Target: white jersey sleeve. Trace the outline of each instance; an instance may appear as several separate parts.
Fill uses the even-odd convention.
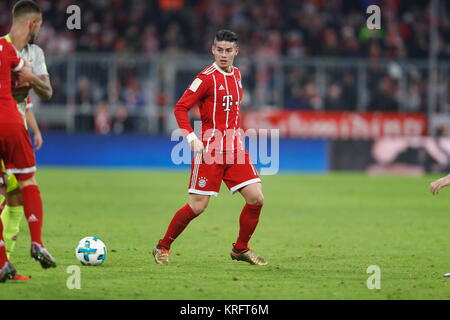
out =
[[[38,76],[45,75],[49,75],[46,64],[45,57],[43,50],[38,46],[33,44],[31,48],[30,48],[33,52],[33,59],[30,64],[31,64],[31,70],[34,74]]]

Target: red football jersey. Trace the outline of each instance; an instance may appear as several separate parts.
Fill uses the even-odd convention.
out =
[[[20,70],[24,65],[24,61],[19,56],[15,48],[6,39],[2,38],[0,40],[0,123],[14,123],[23,124],[23,120],[17,108],[17,104],[12,95],[11,81],[11,71],[16,72]]]
[[[213,150],[226,151],[235,151],[244,150],[240,130],[240,119],[239,112],[243,94],[243,90],[241,80],[241,74],[238,68],[232,66],[232,71],[228,73],[221,69],[214,63],[206,68],[200,73],[196,77],[189,87],[184,93],[175,106],[174,113],[180,128],[186,130],[188,134],[194,131],[190,123],[188,115],[188,110],[198,103],[201,117],[202,125],[201,139],[205,147],[205,151]]]

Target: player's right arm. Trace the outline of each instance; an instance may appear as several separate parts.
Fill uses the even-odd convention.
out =
[[[206,97],[208,92],[209,86],[207,77],[202,75],[198,75],[194,80],[189,87],[183,94],[175,106],[174,110],[174,114],[180,129],[184,130],[186,134],[186,138],[191,147],[192,151],[200,153],[203,152],[204,147],[202,142],[198,138],[195,133],[190,123],[188,112],[196,103],[200,101]]]

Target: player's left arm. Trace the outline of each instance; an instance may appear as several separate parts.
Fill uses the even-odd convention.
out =
[[[37,122],[34,114],[32,108],[32,103],[30,98],[28,96],[27,101],[27,105],[25,113],[25,116],[28,128],[30,128],[33,133],[33,141],[36,148],[36,150],[40,150],[43,144],[43,138]]]
[[[42,99],[43,100],[49,100],[51,99],[53,94],[53,90],[51,85],[49,76],[47,75],[40,75],[38,76],[34,75],[30,80],[30,85],[34,90],[38,97]]]

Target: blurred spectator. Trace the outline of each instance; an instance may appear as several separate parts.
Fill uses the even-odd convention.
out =
[[[326,110],[335,111],[339,111],[344,110],[348,107],[345,102],[343,98],[343,91],[342,87],[338,84],[336,83],[332,83],[328,88],[328,90],[324,105],[325,105]]]
[[[308,102],[314,110],[321,110],[323,107],[323,100],[321,96],[318,91],[317,85],[315,81],[311,80],[306,83],[304,87],[305,95],[305,97]]]
[[[379,87],[375,89],[377,91],[373,95],[372,101],[370,102],[369,107],[369,111],[399,111],[398,90],[398,85],[396,81],[392,78],[388,76],[384,76],[379,84]]]
[[[88,114],[92,111],[92,107],[94,103],[94,99],[92,95],[92,91],[91,84],[88,77],[84,76],[80,76],[78,80],[78,85],[76,94],[75,103],[78,107],[78,113],[84,114]]]
[[[126,107],[121,104],[117,106],[112,124],[112,131],[116,134],[120,134],[124,133],[127,129],[126,126],[126,122],[128,118],[128,112],[126,108]]]
[[[135,77],[131,76],[127,79],[126,85],[126,89],[125,87],[124,92],[125,104],[127,109],[132,112],[136,112],[138,111],[145,106],[145,98],[141,90],[140,91],[140,87],[139,83]]]
[[[154,56],[158,53],[159,49],[159,40],[156,28],[154,25],[150,24],[145,27],[145,28],[141,36],[140,41],[140,49],[142,53],[148,56]]]
[[[353,73],[349,72],[345,72],[343,75],[341,84],[342,86],[342,100],[345,105],[345,109],[347,110],[354,111],[357,109],[357,91],[358,89],[356,81],[356,77]]]
[[[341,50],[339,45],[338,44],[338,37],[335,30],[331,28],[327,28],[323,31],[323,35],[322,37],[323,43],[322,47],[320,51],[320,55],[327,56],[337,56],[340,54]]]
[[[290,91],[292,91],[286,97],[285,103],[284,104],[284,108],[286,109],[297,110],[311,110],[312,108],[305,96],[304,93],[303,89],[299,86],[292,86]]]
[[[95,125],[95,132],[99,133],[100,134],[106,134],[110,133],[111,129],[111,119],[109,111],[108,104],[104,101],[100,102],[96,108],[95,113],[94,123]]]

